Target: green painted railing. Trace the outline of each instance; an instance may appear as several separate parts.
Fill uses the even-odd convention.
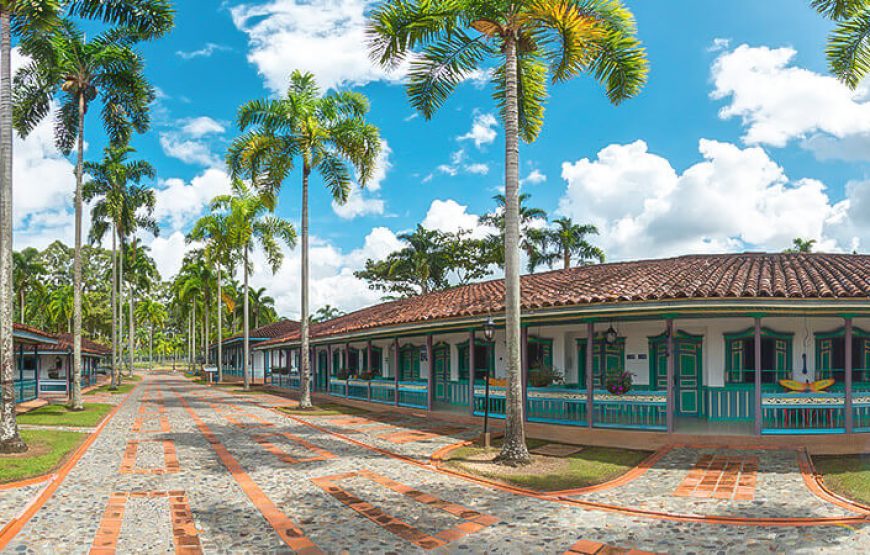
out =
[[[16,399],[16,403],[22,403],[36,399],[38,395],[37,390],[37,383],[35,379],[33,380],[26,380],[16,381],[14,384]]]
[[[627,394],[619,396],[610,394],[605,391],[594,391],[593,414],[593,427],[620,428],[650,430],[667,430],[666,397],[663,392],[653,391],[633,391]]]
[[[527,417],[529,421],[547,423],[583,426],[587,425],[586,396],[586,390],[562,388],[533,388],[529,387],[527,395]]]
[[[745,386],[741,384],[736,386],[730,385],[721,388],[707,387],[704,391],[707,415],[711,421],[752,421],[754,417],[754,386]]]
[[[506,410],[506,393],[504,387],[496,386],[490,386],[489,391],[488,416],[495,418],[504,418]],[[481,384],[475,384],[474,409],[474,416],[483,416],[486,414],[487,402],[485,385]]]
[[[297,374],[289,374],[289,387],[292,389],[301,389],[301,377]]]
[[[762,434],[810,434],[843,433],[845,429],[845,396],[841,393],[787,393],[771,394],[763,394],[762,403]]]
[[[329,394],[334,396],[343,397],[347,397],[347,384],[345,380],[330,379],[329,384]]]
[[[426,381],[399,381],[399,406],[426,409],[428,408],[428,389]]]
[[[450,405],[469,407],[469,387],[467,379],[466,381],[461,380],[459,381],[451,381],[446,383],[447,391],[447,401]]]
[[[870,431],[870,392],[855,392],[853,396],[852,415],[853,413],[853,431],[865,433]]]
[[[371,401],[386,404],[395,404],[395,381],[377,380],[370,381]]]
[[[347,397],[352,399],[368,401],[370,394],[369,385],[369,381],[350,379],[347,383]]]

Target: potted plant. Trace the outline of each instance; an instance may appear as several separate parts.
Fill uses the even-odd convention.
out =
[[[614,395],[622,395],[630,391],[633,383],[633,375],[629,372],[626,371],[608,376],[604,386],[608,392]]]
[[[528,379],[529,385],[536,388],[540,388],[547,387],[554,384],[559,384],[563,382],[563,377],[561,373],[550,367],[542,367],[544,366],[530,369]]]

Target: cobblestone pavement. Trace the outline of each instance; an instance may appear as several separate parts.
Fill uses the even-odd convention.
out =
[[[241,396],[193,384],[177,376],[150,376],[123,405],[56,492],[6,547],[9,553],[319,553],[410,553],[414,552],[541,553],[587,552],[593,545],[673,553],[870,552],[870,537],[864,525],[832,525],[801,527],[723,525],[646,517],[514,494],[435,471],[423,462],[433,450],[474,433],[469,429],[447,429],[435,422],[406,416],[374,424],[371,417],[306,417],[306,423],[271,410],[269,396]],[[648,473],[620,488],[598,492],[601,501],[662,504],[670,491],[703,492],[715,473],[721,491],[726,491],[738,462],[740,472],[751,473],[758,458],[754,496],[759,515],[781,510],[800,516],[840,516],[844,509],[829,506],[806,491],[790,491],[799,485],[787,455],[750,452],[722,453],[674,450]],[[724,499],[675,496],[667,501],[681,511],[705,514],[701,503],[727,503]],[[720,455],[720,459],[704,459],[703,473],[695,469],[696,486],[683,484],[703,455]],[[752,505],[733,497],[735,515],[753,515]],[[410,457],[407,461],[371,447]],[[741,486],[738,475],[731,497]],[[606,498],[632,489],[621,498]]]

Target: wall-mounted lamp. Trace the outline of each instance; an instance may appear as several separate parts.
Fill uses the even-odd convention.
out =
[[[605,340],[607,344],[612,345],[617,341],[618,337],[618,333],[612,325],[611,325],[605,333]]]
[[[496,325],[491,316],[489,316],[483,326],[484,330],[484,335],[488,343],[493,340]]]

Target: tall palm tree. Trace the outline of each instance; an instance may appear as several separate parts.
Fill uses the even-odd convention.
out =
[[[585,238],[589,235],[597,235],[599,232],[596,226],[589,224],[581,225],[574,222],[570,218],[565,217],[554,220],[555,228],[543,230],[543,232],[538,238],[539,246],[542,253],[542,261],[552,267],[556,261],[562,260],[564,270],[571,267],[574,260],[578,261],[582,264],[594,260],[604,263],[605,257],[604,251],[590,243]]]
[[[125,254],[128,258],[128,271],[124,277],[127,283],[129,292],[128,299],[128,374],[132,376],[134,368],[134,359],[135,351],[134,346],[136,330],[136,321],[134,317],[136,298],[137,293],[147,292],[151,290],[155,282],[159,280],[159,273],[153,260],[148,254],[150,247],[139,244],[139,238],[135,236]],[[157,236],[159,230],[151,215],[154,203],[147,203],[144,214],[141,207],[136,211],[148,222],[147,229]],[[152,200],[154,199],[153,190],[149,190]]]
[[[254,324],[253,329],[258,329],[260,326],[260,316],[269,313],[275,313],[275,299],[272,297],[266,294],[266,287],[256,289],[251,288],[249,291],[251,308],[254,319]]]
[[[371,10],[369,33],[372,54],[386,67],[394,67],[411,58],[407,89],[411,104],[428,120],[441,107],[460,82],[473,73],[495,67],[492,80],[505,131],[505,303],[507,355],[507,386],[505,439],[498,461],[513,465],[531,461],[525,442],[520,372],[519,187],[519,138],[531,143],[539,135],[543,122],[548,79],[561,83],[585,72],[604,85],[610,101],[616,104],[639,93],[647,77],[646,55],[637,37],[633,14],[618,0],[533,0],[517,2],[500,0],[436,0],[425,2],[388,0]]]
[[[24,1],[16,0],[0,0],[0,381],[2,385],[2,402],[0,412],[0,452],[23,452],[26,448],[18,433],[15,417],[15,401],[13,383],[14,354],[12,340],[12,261],[13,243],[12,202],[13,150],[12,131],[13,109],[11,67],[12,35],[14,31],[24,41],[31,36],[44,33],[55,26],[62,6],[66,6],[71,15],[122,25],[135,32],[141,40],[155,38],[167,32],[173,25],[174,13],[169,0],[144,0],[133,2],[126,0],[75,0],[64,2],[57,0]]]
[[[865,0],[812,0],[811,5],[824,16],[836,22],[836,26],[829,39],[826,51],[829,66],[833,74],[851,89],[855,89],[870,72],[870,4]]]
[[[74,307],[74,294],[73,287],[69,285],[61,285],[50,292],[47,297],[46,312],[53,323],[57,332],[71,332]]]
[[[187,242],[195,241],[204,243],[203,249],[205,261],[214,267],[214,272],[217,288],[217,344],[216,348],[218,377],[219,382],[223,382],[222,362],[223,318],[224,294],[222,285],[224,269],[231,271],[234,266],[233,251],[229,248],[227,222],[225,215],[217,213],[210,213],[200,218],[186,237]]]
[[[13,252],[13,276],[14,290],[18,293],[19,301],[19,322],[27,324],[26,311],[26,298],[28,293],[32,291],[38,291],[43,288],[42,277],[46,271],[45,267],[42,262],[40,254],[38,250],[32,247],[28,247],[20,251]]]
[[[153,299],[145,299],[136,306],[136,319],[144,325],[148,325],[149,355],[149,365],[153,370],[154,358],[154,350],[155,328],[164,325],[167,319],[167,315],[166,310],[163,304]]]
[[[528,194],[520,194],[518,198],[519,214],[519,240],[520,248],[528,255],[530,262],[540,263],[541,255],[536,250],[536,237],[540,242],[540,232],[532,225],[537,221],[547,221],[547,213],[542,209],[528,206],[527,202],[532,196]],[[506,198],[504,194],[498,194],[492,197],[497,205],[496,210],[481,217],[479,223],[498,229],[498,234],[490,235],[487,240],[486,245],[493,263],[501,267],[505,266],[505,254],[506,220],[505,216]]]
[[[301,408],[311,407],[310,383],[309,312],[309,221],[308,208],[309,180],[312,173],[317,172],[337,203],[346,203],[352,183],[350,166],[356,170],[359,183],[364,186],[372,177],[381,146],[378,129],[365,119],[369,109],[368,99],[360,93],[345,91],[322,94],[312,74],[298,71],[291,73],[289,89],[283,98],[251,101],[239,108],[238,121],[240,129],[248,132],[234,142],[227,157],[235,178],[251,178],[256,187],[265,189],[268,194],[275,194],[292,169],[296,158],[300,159],[302,168],[301,233],[302,237],[301,284]]]
[[[112,316],[112,336],[113,356],[111,389],[115,389],[120,384],[119,359],[121,336],[119,332],[119,307],[123,306],[122,287],[124,276],[124,257],[118,257],[118,242],[123,252],[128,239],[141,227],[157,235],[159,229],[152,215],[156,202],[154,191],[141,185],[142,180],[155,178],[156,172],[149,162],[138,160],[128,160],[128,156],[136,151],[127,145],[111,145],[104,149],[103,159],[99,162],[86,162],[83,169],[91,179],[83,185],[83,200],[90,203],[96,199],[91,212],[92,226],[89,236],[90,243],[101,243],[106,233],[111,230],[112,236],[112,287],[111,294]]]
[[[251,250],[257,245],[262,248],[273,272],[277,272],[284,258],[281,248],[282,244],[294,249],[296,242],[296,231],[290,222],[272,214],[274,207],[274,195],[263,195],[253,191],[241,181],[237,179],[233,182],[233,194],[217,196],[211,203],[211,210],[226,214],[228,244],[240,253],[243,273],[243,289],[247,291],[249,274],[251,270],[250,257]],[[244,388],[248,390],[250,385],[249,368],[250,348],[249,297],[244,295],[244,328],[243,366]]]
[[[64,154],[76,150],[75,227],[75,250],[73,280],[75,295],[73,380],[70,402],[72,410],[83,410],[80,382],[82,360],[81,345],[82,323],[82,225],[85,123],[86,112],[95,101],[102,101],[102,123],[113,144],[127,144],[133,131],[144,132],[150,127],[148,107],[155,97],[154,90],[144,77],[144,66],[140,57],[130,46],[134,37],[126,32],[111,30],[88,40],[71,20],[62,20],[53,32],[31,36],[21,42],[21,50],[33,60],[18,71],[15,80],[15,106],[13,112],[13,123],[22,136],[26,136],[50,113],[52,100],[56,100],[60,106],[56,114],[55,143]]]

